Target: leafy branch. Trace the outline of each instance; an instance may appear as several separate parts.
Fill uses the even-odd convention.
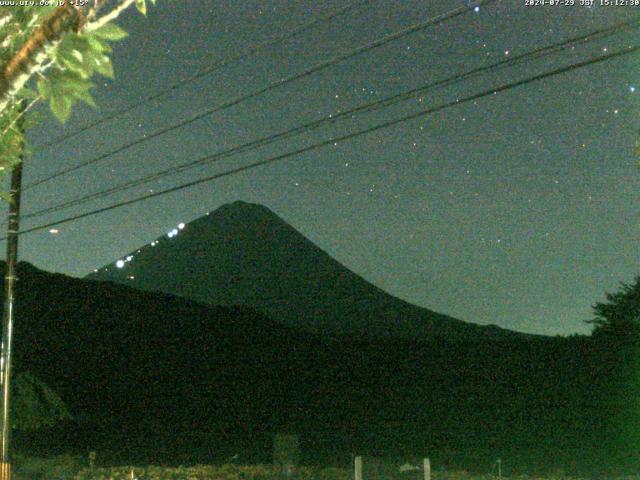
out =
[[[25,100],[30,100],[30,107],[41,98],[48,103],[53,114],[62,122],[66,121],[76,103],[81,102],[97,107],[90,92],[94,85],[91,79],[96,75],[114,78],[114,72],[110,57],[111,43],[122,40],[127,36],[126,32],[112,22],[130,7],[135,6],[139,12],[146,15],[147,7],[146,0],[118,0],[109,10],[105,9],[107,2],[103,0],[90,0],[80,7],[77,2],[66,1],[59,7],[22,6],[0,12],[0,172],[9,169],[19,160],[25,141],[23,131],[15,127],[16,123],[26,112],[18,106]],[[148,0],[154,5],[156,0]]]

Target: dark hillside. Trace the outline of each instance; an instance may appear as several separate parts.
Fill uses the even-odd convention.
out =
[[[324,335],[354,335],[373,338],[429,339],[439,335],[452,340],[474,340],[480,338],[511,338],[525,335],[492,326],[485,326],[469,323],[410,304],[386,293],[349,270],[311,242],[269,209],[263,206],[238,201],[220,208],[187,224],[170,238],[164,236],[122,257],[132,257],[121,269],[112,263],[87,277],[91,279],[113,281],[149,291],[162,291],[212,305],[244,305],[287,325],[306,329]]]
[[[78,420],[64,432],[65,440],[85,449],[96,447],[103,457],[131,461],[138,459],[169,462],[221,460],[240,450],[251,459],[269,460],[271,434],[280,430],[300,432],[307,461],[348,461],[352,451],[391,455],[406,452],[428,452],[435,460],[469,468],[486,468],[498,456],[516,468],[566,467],[568,460],[577,467],[594,463],[604,440],[615,438],[607,419],[621,408],[609,403],[610,412],[602,412],[603,397],[596,395],[607,376],[589,339],[536,338],[507,341],[448,342],[440,337],[431,341],[328,339],[287,327],[245,308],[211,307],[164,294],[144,292],[121,286],[43,272],[21,263],[16,328],[15,366],[36,374],[61,394]]]

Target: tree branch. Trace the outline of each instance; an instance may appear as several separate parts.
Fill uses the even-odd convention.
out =
[[[12,129],[16,122],[30,110],[42,97],[38,94],[29,104],[26,108],[21,109],[20,111],[0,135],[0,139],[11,129]],[[47,64],[43,65],[41,69],[38,72],[38,74],[42,75],[42,73],[49,69],[54,63],[53,61],[49,61]]]
[[[7,10],[0,12],[0,28],[4,27],[11,19],[11,15],[8,10]]]
[[[28,106],[19,112],[12,120],[10,124],[6,127],[2,133],[0,133],[0,139],[16,124],[18,120],[22,117],[42,98],[39,94],[30,102]]]
[[[16,94],[41,67],[46,60],[51,49],[57,45],[65,34],[74,31],[90,32],[103,26],[115,19],[125,10],[135,3],[135,0],[120,0],[122,1],[106,14],[92,22],[82,24],[84,19],[83,13],[69,2],[59,7],[40,25],[17,53],[6,65],[0,73],[0,116],[4,114],[8,105]],[[0,22],[5,21],[11,17],[5,12],[0,13]],[[101,1],[97,0],[93,12],[94,16],[102,5]]]
[[[111,21],[115,20],[121,13],[135,3],[135,0],[123,0],[122,2],[106,14],[94,21],[86,24],[83,29],[83,31],[88,32],[95,30],[105,25]]]
[[[23,46],[7,64],[0,74],[0,113],[4,112],[14,96],[21,89],[31,77],[42,65],[48,57],[48,53],[61,39],[64,34],[78,29],[81,13],[69,3],[57,8],[33,33]]]
[[[101,8],[103,7],[107,0],[94,0],[93,6],[88,11],[86,16],[87,22],[89,22],[93,21],[96,17]]]

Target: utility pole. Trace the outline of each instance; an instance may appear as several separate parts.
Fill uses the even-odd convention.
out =
[[[21,152],[20,162],[14,166],[11,176],[9,213],[8,223],[6,269],[4,287],[4,302],[2,339],[0,363],[0,382],[2,390],[0,437],[0,480],[11,480],[11,467],[10,446],[11,436],[10,413],[10,390],[12,350],[12,336],[15,298],[16,266],[17,262],[19,221],[22,174],[24,156]]]

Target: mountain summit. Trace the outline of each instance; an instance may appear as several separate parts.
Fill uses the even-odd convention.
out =
[[[408,303],[390,295],[360,277],[332,258],[265,206],[238,201],[224,206],[187,224],[181,224],[166,235],[126,255],[120,260],[89,275],[90,279],[112,281],[148,291],[161,291],[211,305],[240,305],[250,307],[279,322],[325,335],[354,335],[379,338],[392,337],[418,340],[442,336],[455,340],[486,338],[503,338],[522,335],[492,326],[482,326],[468,323]]]

